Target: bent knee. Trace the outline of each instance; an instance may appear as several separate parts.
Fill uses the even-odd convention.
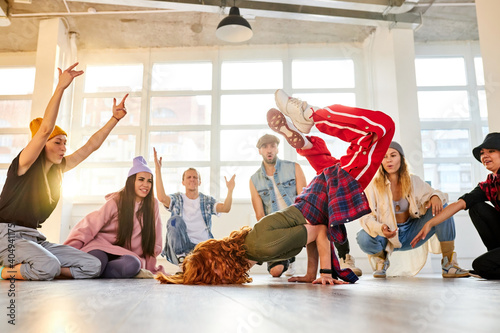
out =
[[[31,263],[25,264],[26,270],[23,275],[23,272],[20,273],[29,280],[39,280],[43,281],[48,280],[52,280],[56,277],[60,275],[61,271],[61,264],[56,258],[52,258],[48,257],[42,261],[38,261]]]

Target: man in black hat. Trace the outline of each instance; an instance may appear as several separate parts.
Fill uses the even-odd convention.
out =
[[[475,189],[459,198],[458,201],[449,205],[439,214],[427,222],[421,231],[412,242],[412,247],[420,240],[424,238],[432,227],[442,222],[461,210],[469,210],[470,217],[488,251],[488,252],[475,259],[472,265],[475,271],[470,271],[472,275],[476,274],[487,279],[500,279],[500,177],[499,173],[500,167],[500,133],[496,132],[487,134],[482,144],[474,148],[472,152],[475,158],[483,164],[490,173],[487,177],[486,181],[479,183]]]

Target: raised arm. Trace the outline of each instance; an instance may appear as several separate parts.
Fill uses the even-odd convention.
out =
[[[154,153],[155,169],[156,183],[155,181],[156,186],[156,190],[158,199],[162,204],[168,208],[170,207],[171,199],[165,192],[164,186],[163,184],[161,171],[162,163],[162,158],[161,156],[158,160],[157,152],[155,148],[153,148]]]
[[[224,176],[225,182],[226,180],[226,185],[228,189],[228,193],[224,202],[222,203],[218,203],[216,206],[216,211],[219,213],[227,213],[230,211],[232,204],[232,196],[235,185],[235,173],[228,182],[228,179]]]
[[[116,98],[113,99],[113,114],[109,121],[100,129],[90,137],[90,139],[80,148],[72,154],[66,157],[66,167],[64,172],[68,171],[72,169],[85,160],[88,156],[99,148],[110,133],[112,129],[116,126],[119,120],[123,118],[126,114],[125,101],[129,94],[126,94],[118,105],[116,103]]]
[[[250,178],[249,188],[250,186],[251,200],[252,204],[255,214],[257,221],[258,221],[265,216],[264,208],[262,200],[256,188],[251,179]]]
[[[25,148],[21,153],[19,159],[19,164],[18,175],[23,175],[31,166],[38,157],[46,144],[48,138],[54,129],[59,110],[60,103],[65,89],[70,85],[74,78],[83,74],[83,71],[72,70],[79,64],[75,63],[63,71],[59,67],[59,80],[53,95],[50,100],[45,110],[41,124],[39,129]]]
[[[446,207],[437,215],[431,219],[425,224],[421,230],[414,238],[411,242],[411,246],[414,247],[419,241],[424,239],[427,235],[431,228],[441,223],[449,218],[461,210],[466,209],[466,202],[462,199],[460,199],[456,202],[450,204]]]

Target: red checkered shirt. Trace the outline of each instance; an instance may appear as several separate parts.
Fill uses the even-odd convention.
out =
[[[500,186],[500,177],[498,174],[494,173],[490,173],[487,177],[486,181],[479,183],[479,186],[481,189],[485,194],[488,200],[493,204],[497,211],[500,211],[500,203],[498,199],[497,198],[498,189]]]
[[[347,172],[340,167],[340,162],[333,166],[326,168],[318,175],[309,184],[296,199],[294,204],[302,213],[308,222],[314,225],[322,224],[328,226],[328,237],[331,242],[332,256],[332,266],[334,270],[333,276],[352,283],[358,280],[357,276],[349,269],[341,270],[339,263],[334,251],[333,242],[344,243],[347,238],[346,228],[344,224],[357,219],[371,212],[368,202],[362,188],[356,180]]]

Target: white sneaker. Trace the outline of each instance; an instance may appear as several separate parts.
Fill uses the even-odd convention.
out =
[[[278,89],[275,93],[275,98],[276,104],[281,112],[285,115],[291,118],[292,122],[299,131],[306,134],[310,132],[311,129],[314,125],[314,121],[310,118],[306,118],[303,112],[310,108],[307,102],[301,100],[297,98],[289,97],[282,89]]]
[[[284,136],[288,143],[294,148],[299,149],[303,148],[306,142],[309,142],[307,138],[298,130],[290,120],[285,117],[285,115],[276,109],[273,108],[268,111],[267,115],[267,119],[269,127],[274,131]]]
[[[453,252],[451,261],[449,261],[448,257],[444,257],[442,260],[442,274],[443,278],[451,278],[468,277],[470,276],[469,271],[463,269],[459,267],[457,261],[455,252]]]
[[[296,270],[294,266],[295,266],[293,262],[291,264],[290,262],[287,270],[285,273],[285,276],[293,276],[296,272]]]
[[[346,254],[346,255],[345,259],[341,258],[339,260],[340,268],[343,269],[349,268],[350,269],[358,276],[362,276],[362,270],[355,266],[355,260],[350,254]]]
[[[375,257],[376,267],[376,269],[374,273],[373,272],[373,277],[378,278],[386,278],[386,272],[390,265],[389,259],[388,258],[384,259],[379,257]]]

